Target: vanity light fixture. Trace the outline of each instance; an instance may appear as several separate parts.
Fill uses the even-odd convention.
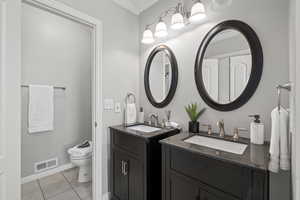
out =
[[[150,44],[154,42],[153,34],[149,27],[148,25],[143,33],[143,36],[142,43],[146,44]]]
[[[162,38],[167,36],[168,35],[167,28],[166,24],[165,23],[162,18],[160,18],[158,24],[156,25],[155,36],[158,38]]]
[[[184,27],[185,26],[184,19],[183,15],[180,13],[183,13],[183,8],[181,3],[180,3],[177,5],[176,12],[172,17],[171,24],[171,28],[175,30],[178,30]]]
[[[150,44],[154,42],[155,40],[153,37],[152,31],[150,29],[151,26],[155,25],[155,32],[154,34],[156,38],[162,38],[167,36],[168,35],[168,31],[167,26],[164,20],[166,17],[171,16],[171,25],[170,27],[175,30],[178,30],[184,28],[184,27],[196,22],[200,21],[206,17],[206,10],[204,5],[201,0],[192,0],[196,2],[192,6],[190,13],[188,10],[185,6],[182,1],[175,6],[171,7],[163,12],[159,17],[159,19],[158,23],[154,22],[155,23],[148,24],[143,34],[143,36],[142,43],[146,44]]]
[[[189,20],[192,24],[193,23],[200,21],[206,17],[206,12],[204,4],[199,0],[197,0],[192,7],[191,12],[191,16],[190,14]]]

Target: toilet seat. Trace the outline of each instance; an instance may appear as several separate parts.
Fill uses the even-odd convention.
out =
[[[70,154],[70,158],[73,160],[79,160],[88,159],[92,157],[92,152],[91,152],[87,154],[82,156],[78,156]]]
[[[86,147],[80,148],[78,147],[83,144],[79,144],[75,146],[74,147],[69,149],[68,152],[70,155],[71,159],[83,159],[90,158],[92,155],[92,143],[90,140],[89,143],[90,145]]]

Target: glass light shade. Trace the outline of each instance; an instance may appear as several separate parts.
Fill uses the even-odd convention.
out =
[[[191,10],[191,15],[189,19],[189,21],[193,23],[194,22],[200,21],[201,20],[205,18],[206,16],[204,4],[200,2],[196,2],[193,6]]]
[[[168,35],[167,28],[166,24],[161,20],[160,20],[158,24],[156,26],[155,36],[159,38],[166,37]]]
[[[154,42],[153,34],[151,30],[150,29],[146,29],[143,34],[143,36],[142,43],[146,44],[150,44]]]
[[[171,28],[175,30],[177,30],[183,28],[185,26],[184,22],[184,18],[181,13],[175,13],[172,17],[171,24]]]

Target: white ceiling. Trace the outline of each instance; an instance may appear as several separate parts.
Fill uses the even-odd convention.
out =
[[[141,14],[140,13],[148,8],[158,1],[159,0],[113,0],[113,2],[114,2],[120,6],[124,8],[137,15]]]

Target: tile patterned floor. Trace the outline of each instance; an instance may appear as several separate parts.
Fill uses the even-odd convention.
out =
[[[77,180],[78,169],[76,168],[59,173],[40,179],[36,181],[30,182],[22,185],[22,200],[92,200],[92,186],[91,182],[85,183],[78,183]]]

